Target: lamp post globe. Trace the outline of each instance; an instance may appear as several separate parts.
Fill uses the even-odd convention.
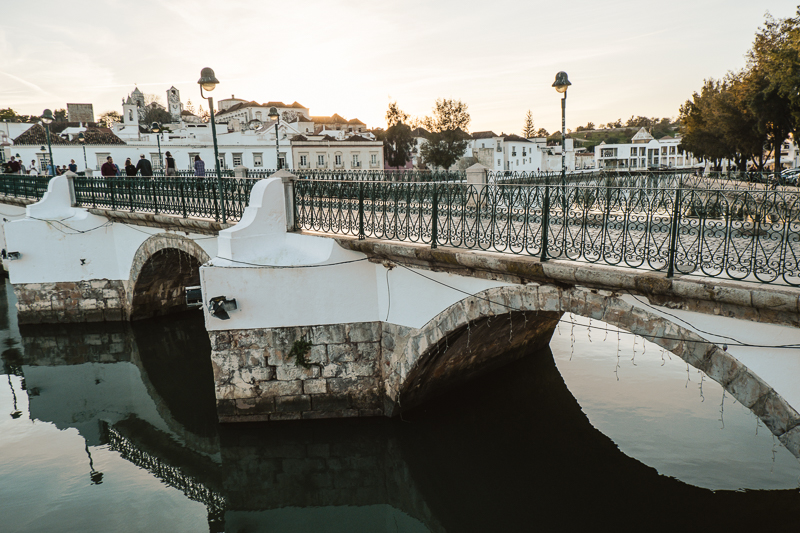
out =
[[[276,107],[271,107],[268,114],[269,118],[275,121],[276,152],[276,167],[279,171],[281,168],[279,144],[279,132],[278,128],[280,117],[280,115]]]
[[[210,96],[205,96],[203,92],[204,89],[209,92],[213,91],[219,82],[214,73],[213,69],[206,67],[201,70],[200,78],[198,81],[200,88],[201,97],[207,99],[209,108],[209,113],[212,130],[212,136],[214,151],[215,167],[217,175],[217,185],[219,193],[220,210],[222,223],[226,223],[226,217],[225,198],[223,190],[223,184],[220,167],[215,123],[213,98]]]
[[[48,175],[54,176],[54,166],[51,143],[50,138],[50,133],[49,126],[55,119],[51,110],[49,109],[45,109],[40,117],[41,121],[44,125],[46,130],[46,136],[48,147],[49,156],[48,171]]]

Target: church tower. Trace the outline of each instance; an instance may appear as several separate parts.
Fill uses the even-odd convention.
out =
[[[133,125],[138,126],[139,122],[139,107],[138,102],[134,99],[132,95],[128,96],[127,100],[123,100],[123,125]]]
[[[180,101],[180,95],[178,90],[173,85],[167,92],[168,110],[172,118],[173,122],[177,123],[181,121],[181,117],[182,105]]]

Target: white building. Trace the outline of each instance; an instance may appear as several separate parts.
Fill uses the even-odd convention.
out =
[[[595,168],[601,170],[609,169],[620,170],[646,170],[650,169],[691,168],[698,165],[698,161],[689,153],[680,153],[678,147],[681,137],[666,137],[657,140],[642,127],[632,139],[631,143],[621,144],[608,144],[602,143],[595,147]]]
[[[297,135],[291,141],[293,160],[297,169],[344,170],[380,170],[384,169],[383,150],[383,143],[367,136],[355,135],[334,137],[327,135]]]

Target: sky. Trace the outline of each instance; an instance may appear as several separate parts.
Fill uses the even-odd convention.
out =
[[[538,0],[298,0],[294,2],[243,0],[71,0],[3,0],[3,19],[20,21],[0,28],[0,108],[10,107],[19,113],[40,115],[45,108],[65,108],[67,103],[94,103],[95,116],[110,110],[121,112],[121,100],[137,86],[146,94],[157,94],[166,104],[166,89],[176,86],[184,104],[202,105],[197,82],[202,67],[213,67],[220,84],[211,95],[217,100],[234,96],[248,100],[298,102],[310,109],[312,115],[340,114],[348,119],[359,118],[370,127],[385,127],[385,113],[392,100],[413,117],[429,116],[437,98],[459,99],[467,104],[472,119],[468,130],[521,133],[527,111],[531,110],[536,129],[560,130],[561,108],[559,94],[551,87],[557,71],[566,71],[572,84],[567,94],[566,123],[571,130],[590,121],[598,124],[634,116],[678,117],[679,107],[710,77],[718,78],[745,65],[745,55],[767,11],[778,18],[795,15],[799,0],[573,0],[561,2]]]

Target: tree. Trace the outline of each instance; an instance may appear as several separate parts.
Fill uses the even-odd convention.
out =
[[[408,114],[399,109],[395,101],[389,104],[386,116],[388,127],[386,131],[382,133],[383,140],[384,160],[389,167],[404,167],[412,157],[412,150],[415,144],[411,128],[405,123],[409,118]]]
[[[527,139],[534,137],[536,130],[535,131],[534,121],[532,117],[532,114],[530,110],[528,110],[526,115],[524,124],[522,132],[522,137]]]
[[[463,155],[469,143],[470,138],[466,130],[471,120],[467,105],[459,100],[441,98],[436,101],[432,117],[426,116],[421,122],[423,127],[430,132],[427,141],[421,148],[421,154],[426,162],[436,167],[449,168]]]
[[[68,120],[67,112],[66,110],[62,108],[63,109],[56,109],[53,114],[54,116],[55,122],[67,122]]]
[[[541,138],[545,138],[549,136],[549,132],[544,128],[540,128],[536,133],[536,137]]]
[[[297,118],[298,114],[297,112],[289,110],[290,111],[285,111],[281,113],[281,118],[284,122],[289,123],[293,122]]]
[[[745,97],[748,106],[754,113],[758,130],[767,136],[773,147],[775,159],[774,169],[776,181],[780,179],[780,161],[781,145],[791,131],[796,133],[797,117],[800,112],[800,97],[795,96],[798,91],[796,74],[800,69],[798,62],[798,50],[795,46],[797,33],[800,32],[800,18],[776,19],[767,13],[765,24],[756,35],[753,45],[747,56],[748,62],[743,78]]]
[[[185,110],[193,114],[195,114],[195,109],[190,99],[188,99],[185,108]]]
[[[152,103],[143,108],[144,112],[140,108],[140,124],[148,126],[154,122],[157,122],[161,124],[167,124],[173,121],[172,115],[157,103]]]
[[[9,108],[0,109],[0,121],[16,122],[17,114],[13,109]]]
[[[395,125],[401,123],[406,123],[409,119],[409,115],[401,110],[397,107],[397,102],[391,102],[388,107],[387,114],[386,112],[387,127],[390,128]]]
[[[122,121],[122,118],[119,112],[111,110],[100,114],[98,118],[98,122],[104,126],[110,128],[113,123],[117,123]]]

